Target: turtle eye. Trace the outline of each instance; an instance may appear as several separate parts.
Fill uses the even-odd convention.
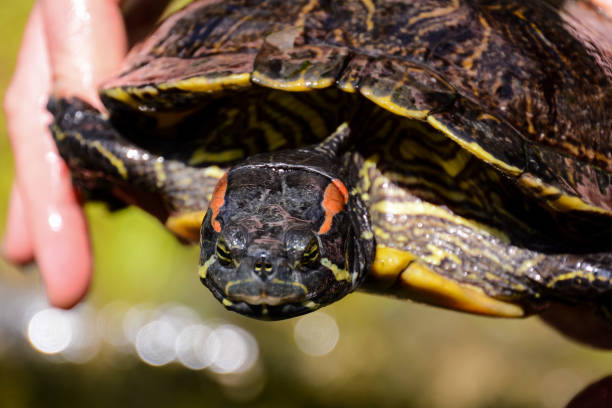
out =
[[[216,254],[219,261],[223,266],[230,266],[233,262],[231,254],[225,241],[223,238],[219,238],[216,249]]]
[[[303,266],[309,266],[315,263],[319,257],[319,247],[316,238],[313,238],[308,244],[305,249],[302,255],[301,264]]]

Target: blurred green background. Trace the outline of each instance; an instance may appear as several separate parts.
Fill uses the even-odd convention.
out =
[[[535,318],[514,321],[483,318],[358,293],[314,315],[282,322],[256,322],[225,311],[200,284],[196,273],[197,249],[181,245],[154,220],[134,208],[110,214],[100,205],[87,205],[95,256],[95,278],[86,305],[69,314],[46,310],[35,266],[16,268],[0,261],[0,406],[105,407],[113,405],[190,407],[194,406],[329,407],[333,406],[476,407],[561,407],[588,384],[612,373],[612,353],[590,349],[566,340]],[[13,69],[20,38],[32,1],[4,1],[0,15],[0,91],[3,95]],[[204,369],[187,369],[179,359],[177,335],[197,339],[209,349],[217,350],[216,363]],[[4,230],[6,212],[13,170],[4,117],[0,115],[0,230]],[[57,336],[68,330],[75,345],[78,333],[90,339],[71,351]],[[201,334],[216,328],[216,338]],[[184,330],[189,327],[199,327],[201,332]]]

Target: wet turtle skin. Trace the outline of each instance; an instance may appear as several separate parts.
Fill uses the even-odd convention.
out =
[[[593,305],[606,311],[612,292],[612,161],[610,60],[560,2],[532,1],[264,1],[206,1],[195,1],[160,24],[156,31],[128,55],[123,72],[103,84],[100,95],[111,116],[103,115],[81,101],[52,99],[49,106],[56,119],[51,128],[60,151],[71,169],[76,186],[88,197],[136,204],[156,216],[183,240],[201,242],[200,279],[227,308],[256,318],[277,319],[300,315],[335,301],[358,288],[480,314],[517,317],[545,310],[549,301]]]

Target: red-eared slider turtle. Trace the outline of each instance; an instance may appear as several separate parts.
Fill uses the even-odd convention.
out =
[[[110,114],[101,114],[80,100],[51,100],[49,106],[56,119],[51,128],[60,151],[71,169],[76,185],[91,198],[119,199],[153,213],[180,238],[201,243],[200,279],[227,308],[255,318],[281,319],[313,311],[359,288],[476,313],[500,316],[520,316],[544,310],[549,301],[596,305],[604,310],[612,295],[612,96],[610,60],[577,21],[545,0],[345,0],[197,0],[162,22],[154,33],[128,55],[124,71],[104,84],[100,95]]]

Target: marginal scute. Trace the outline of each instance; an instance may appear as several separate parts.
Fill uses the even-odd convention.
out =
[[[270,88],[296,92],[329,87],[334,85],[348,55],[348,49],[344,48],[306,45],[288,49],[278,48],[266,41],[257,55],[251,80],[256,84]]]

